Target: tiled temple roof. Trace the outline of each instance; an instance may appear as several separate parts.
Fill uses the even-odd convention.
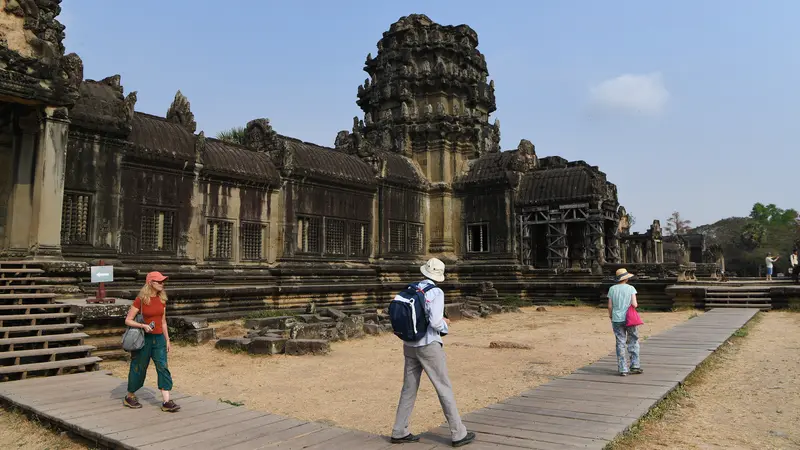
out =
[[[268,154],[251,150],[244,147],[215,139],[207,138],[205,142],[205,150],[203,156],[203,172],[230,177],[236,179],[244,179],[277,187],[280,183],[280,176]]]
[[[566,167],[540,168],[527,173],[521,180],[517,203],[523,206],[545,205],[565,202],[586,201],[605,198],[608,194],[608,188],[605,174],[587,165],[572,163]]]
[[[486,154],[473,161],[468,172],[457,179],[456,184],[460,185],[505,183],[508,179],[508,171],[517,151],[513,150]]]
[[[386,172],[384,178],[387,182],[406,186],[417,189],[422,189],[427,185],[427,181],[417,164],[409,158],[394,152],[381,152],[378,157],[386,161]]]
[[[141,147],[152,156],[180,160],[195,160],[195,145],[196,137],[182,126],[178,124],[170,122],[163,118],[139,112],[135,112],[132,122],[132,130],[128,138],[129,141]]]
[[[292,170],[294,174],[307,176],[325,180],[335,180],[363,185],[374,185],[376,181],[375,175],[371,167],[357,156],[351,155],[329,148],[287,137],[281,136],[292,156]]]

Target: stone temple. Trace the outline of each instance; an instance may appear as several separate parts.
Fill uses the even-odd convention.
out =
[[[376,55],[367,55],[364,67],[367,77],[354,93],[364,115],[353,119],[352,129],[331,136],[332,148],[278,134],[264,117],[247,122],[243,145],[219,141],[199,131],[188,99],[179,91],[162,116],[136,111],[136,92],[125,92],[120,75],[85,81],[80,56],[64,52],[64,26],[57,21],[60,0],[18,0],[2,2],[0,54],[0,256],[8,267],[24,267],[42,274],[36,279],[64,298],[86,299],[98,286],[89,282],[89,267],[101,261],[114,267],[115,281],[106,286],[109,295],[132,300],[150,269],[170,275],[171,314],[235,317],[266,308],[301,308],[309,303],[333,305],[384,305],[405,282],[419,278],[418,266],[433,255],[448,263],[448,302],[488,290],[537,301],[564,299],[597,302],[607,275],[621,264],[654,274],[652,288],[641,286],[642,298],[661,302],[669,276],[658,221],[647,234],[630,235],[615,185],[594,165],[553,156],[539,157],[530,140],[502,149],[500,122],[489,118],[496,109],[494,80],[490,82],[486,59],[478,49],[478,34],[467,25],[443,26],[420,14],[401,17],[378,41]]]

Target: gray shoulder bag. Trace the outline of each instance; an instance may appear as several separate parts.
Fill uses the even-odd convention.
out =
[[[141,328],[136,328],[128,326],[122,337],[122,347],[124,351],[131,352],[140,350],[144,345],[144,330]],[[142,310],[140,309],[134,320],[138,323],[143,323],[143,319]]]

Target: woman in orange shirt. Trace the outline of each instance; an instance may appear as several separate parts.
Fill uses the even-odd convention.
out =
[[[144,383],[150,359],[154,362],[157,373],[157,382],[163,398],[162,411],[175,412],[181,408],[171,399],[169,394],[173,386],[171,374],[168,369],[167,354],[171,349],[165,312],[167,297],[164,287],[164,282],[169,278],[158,272],[150,272],[146,278],[146,283],[131,306],[125,320],[125,324],[130,327],[139,328],[145,330],[145,340],[144,345],[140,350],[132,352],[130,368],[128,379],[128,392],[123,401],[124,405],[131,408],[138,408],[142,407],[135,395],[136,391],[142,387]],[[141,308],[144,323],[139,323],[134,320]]]

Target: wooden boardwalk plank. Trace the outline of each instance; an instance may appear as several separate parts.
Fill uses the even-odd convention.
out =
[[[468,447],[472,450],[535,449],[541,450],[600,449],[624,431],[677,386],[703,361],[758,312],[754,309],[714,309],[641,342],[643,374],[619,378],[614,352],[584,367],[516,396],[464,415],[463,420],[469,430],[477,433],[476,441]],[[136,393],[144,407],[137,410],[123,408],[122,401],[127,389],[126,381],[112,377],[106,372],[83,373],[0,383],[0,399],[106,447],[126,449],[281,449],[285,450],[343,448],[358,450],[396,449],[388,437],[295,419],[174,392],[171,397],[180,401],[182,411],[172,414],[160,411],[160,393],[150,387]],[[420,443],[402,445],[402,450],[430,450],[450,448],[449,428],[445,425],[423,433]]]

